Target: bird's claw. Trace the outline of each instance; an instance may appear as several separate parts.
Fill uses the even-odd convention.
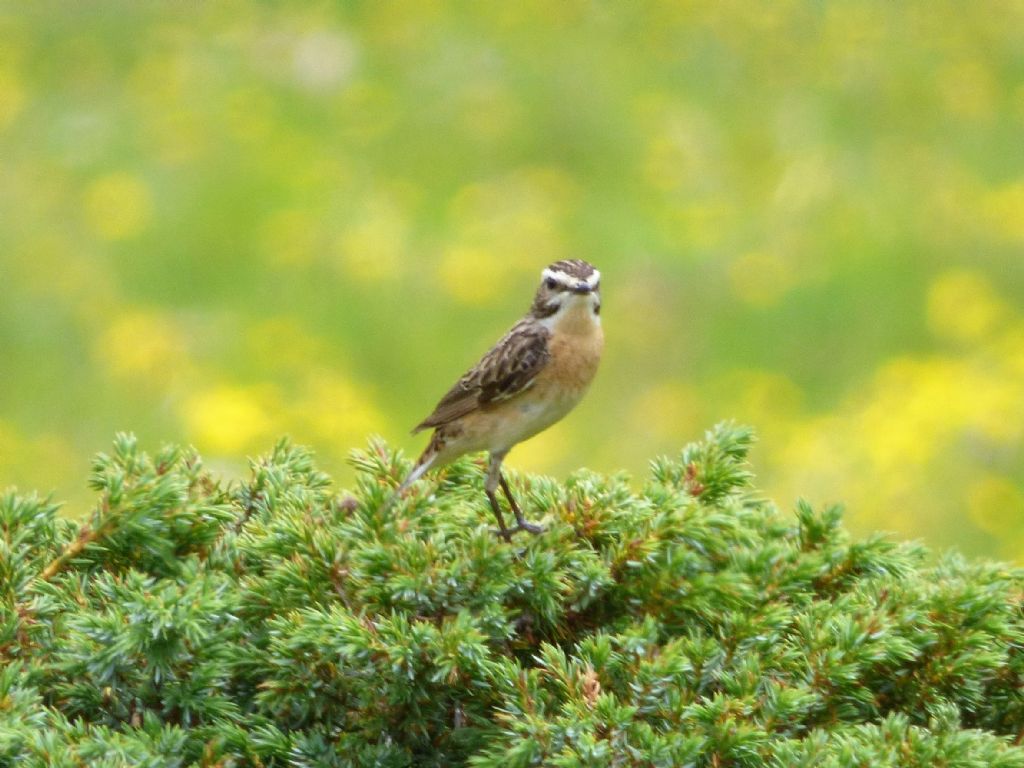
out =
[[[538,535],[545,532],[546,528],[539,524],[530,523],[524,520],[518,521],[517,527],[513,530],[521,530],[526,531],[535,535]]]
[[[509,542],[512,540],[512,534],[523,531],[538,535],[547,531],[544,526],[523,521],[511,528],[490,528],[491,532],[495,534]]]

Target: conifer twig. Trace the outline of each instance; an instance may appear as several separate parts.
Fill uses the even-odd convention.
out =
[[[103,498],[101,503],[93,514],[93,524],[86,524],[82,526],[75,540],[66,546],[62,552],[43,569],[38,577],[46,582],[61,571],[69,561],[82,553],[90,543],[96,542],[102,536],[110,526],[116,516],[110,514],[110,504],[108,498]],[[98,518],[100,520],[99,524],[95,524]]]
[[[46,582],[57,574],[71,559],[81,554],[88,545],[97,538],[97,532],[88,526],[83,526],[77,538],[72,542],[53,560],[44,568],[39,577]]]

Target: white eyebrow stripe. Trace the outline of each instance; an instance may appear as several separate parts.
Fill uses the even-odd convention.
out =
[[[542,272],[542,279],[553,279],[562,284],[568,285],[572,285],[576,283],[578,279],[561,270],[552,270],[546,267]],[[592,288],[598,285],[601,277],[601,272],[595,269],[586,279],[586,283]]]
[[[548,268],[545,268],[542,273],[542,279],[553,279],[562,284],[570,284],[574,282],[574,278],[560,270],[552,270]]]

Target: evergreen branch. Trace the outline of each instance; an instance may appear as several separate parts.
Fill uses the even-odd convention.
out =
[[[47,581],[52,578],[65,567],[65,565],[84,551],[88,545],[99,537],[100,532],[89,528],[89,526],[83,526],[80,530],[77,538],[72,542],[40,572],[39,577],[42,581]]]
[[[87,526],[77,528],[37,498],[0,493],[0,627],[0,765],[292,765],[563,766],[670,765],[791,768],[876,766],[1024,768],[1024,616],[1020,609],[1024,574],[1010,567],[949,556],[930,566],[921,548],[874,537],[858,542],[845,532],[839,507],[819,511],[801,501],[793,515],[780,513],[754,491],[746,455],[754,436],[746,429],[724,424],[674,457],[658,459],[639,494],[624,479],[582,471],[564,481],[512,475],[518,494],[548,526],[543,536],[509,545],[491,534],[480,463],[468,458],[452,464],[437,483],[413,485],[404,501],[383,514],[380,503],[402,473],[403,461],[378,440],[352,460],[360,473],[353,492],[334,493],[307,450],[283,441],[253,463],[248,481],[225,487],[206,474],[196,454],[170,447],[151,458],[126,434],[94,462],[92,485],[102,495]]]

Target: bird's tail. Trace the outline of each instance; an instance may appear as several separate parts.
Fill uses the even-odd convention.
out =
[[[425,474],[433,465],[438,457],[437,452],[428,447],[427,451],[423,453],[412,470],[395,491],[385,504],[385,509],[389,509],[395,502],[408,488]]]
[[[405,492],[408,488],[428,471],[434,463],[437,457],[436,453],[431,452],[422,456],[413,469],[396,491],[397,495]]]

